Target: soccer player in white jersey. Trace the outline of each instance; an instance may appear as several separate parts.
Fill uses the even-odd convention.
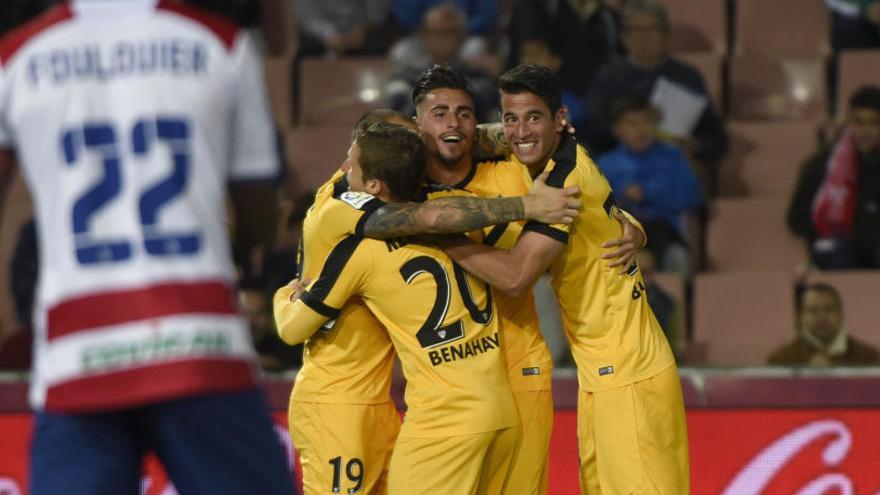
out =
[[[30,494],[137,494],[144,451],[155,450],[180,494],[287,494],[295,492],[287,464],[257,385],[257,368],[246,328],[236,306],[234,271],[223,220],[227,183],[236,204],[248,204],[250,213],[259,215],[275,201],[274,188],[282,170],[276,154],[259,60],[248,37],[225,19],[179,3],[151,0],[88,1],[63,3],[0,39],[0,150],[0,187],[11,177],[14,156],[31,190],[37,218],[41,270],[34,317],[36,350],[30,397],[37,414],[32,448]],[[239,217],[238,225],[252,231],[258,220]]]

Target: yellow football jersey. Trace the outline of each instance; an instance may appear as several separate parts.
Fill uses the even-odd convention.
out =
[[[374,404],[389,401],[394,352],[386,331],[362,302],[356,298],[348,302],[333,322],[310,337],[304,345],[303,365],[297,375],[291,399],[308,402]],[[340,170],[317,191],[314,204],[308,212],[303,225],[303,242],[300,263],[302,276],[317,280],[324,265],[333,261],[328,259],[334,247],[349,234],[359,233],[368,214],[382,206],[383,201],[366,194],[349,192],[344,174]]]
[[[400,241],[382,241],[351,236],[339,243],[330,255],[320,276],[296,302],[287,305],[279,315],[280,331],[288,338],[291,333],[308,332],[332,318],[351,296],[359,296],[387,329],[401,362],[407,382],[406,393],[407,410],[404,431],[412,437],[441,437],[471,434],[515,426],[518,422],[516,407],[508,380],[501,347],[498,321],[491,299],[483,284],[459,268],[439,249]],[[356,349],[357,354],[368,354],[371,349]]]
[[[493,291],[493,297],[495,301],[500,321],[502,340],[511,386],[514,391],[550,390],[552,383],[552,358],[540,330],[533,292],[529,290],[519,297],[513,297],[500,291]],[[429,199],[444,194],[447,189],[464,190],[480,197],[519,196],[528,194],[532,181],[525,166],[515,161],[479,162],[464,180],[455,186],[447,187],[435,184],[429,186]],[[506,250],[512,248],[522,231],[524,222],[513,222],[486,229],[482,242]]]
[[[621,225],[612,215],[616,207],[614,196],[606,179],[587,153],[573,138],[566,136],[545,169],[550,172],[547,184],[558,187],[576,186],[580,188],[581,207],[578,218],[571,225],[561,224],[550,225],[528,222],[523,229],[539,232],[567,244],[551,266],[552,284],[560,303],[564,327],[577,365],[580,389],[592,392],[624,386],[655,375],[675,362],[669,344],[647,301],[644,282],[635,263],[625,275],[616,267],[611,269],[600,257],[603,253],[602,242],[621,236]]]

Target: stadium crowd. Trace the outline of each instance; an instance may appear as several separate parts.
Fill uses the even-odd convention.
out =
[[[414,110],[409,97],[417,77],[434,63],[449,63],[467,77],[481,123],[498,120],[497,77],[503,69],[521,63],[537,63],[552,68],[560,78],[569,120],[612,184],[618,197],[648,228],[650,265],[660,274],[651,291],[655,312],[675,317],[664,319],[678,358],[694,364],[714,364],[704,345],[713,338],[695,327],[702,298],[721,296],[695,293],[694,277],[747,269],[786,270],[792,274],[792,293],[785,305],[795,308],[797,288],[822,270],[877,269],[880,223],[876,158],[880,152],[878,76],[846,63],[847,55],[870,57],[878,47],[876,1],[828,0],[804,15],[803,26],[788,27],[792,33],[812,28],[822,40],[815,49],[793,54],[784,40],[766,35],[768,59],[783,65],[793,56],[812,57],[819,65],[812,79],[793,76],[781,82],[767,81],[762,94],[741,96],[763,80],[749,81],[748,67],[741,69],[740,55],[753,53],[762,35],[748,31],[768,28],[750,20],[752,1],[719,1],[700,8],[683,7],[683,2],[603,1],[382,1],[192,0],[193,4],[215,11],[254,31],[262,41],[279,139],[298,132],[319,137],[335,131],[344,114],[356,119],[364,108],[387,106],[411,115]],[[299,159],[301,150],[287,146],[288,181],[279,203],[280,218],[274,245],[239,259],[242,286],[252,288],[246,299],[267,312],[269,295],[292,277],[300,226],[318,181],[300,168],[311,168],[314,159]],[[26,225],[28,206],[8,205],[4,230],[0,333],[0,366],[21,369],[29,364],[30,292],[36,279],[33,229]],[[318,59],[387,64],[376,80],[364,83],[379,90],[359,103],[364,94],[306,95],[302,61]],[[737,260],[730,232],[748,228],[749,199],[770,210],[761,227],[774,231],[763,247],[744,248],[739,259],[768,250],[775,261]],[[851,192],[843,231],[815,216],[815,199],[819,189],[827,190],[842,181]],[[0,32],[8,31],[57,3],[51,0],[19,1],[4,2]],[[836,143],[848,143],[855,135],[862,166],[838,164],[833,178],[827,172]],[[329,124],[309,122],[302,101],[334,97],[340,103],[328,106]],[[552,303],[538,308],[550,334],[562,334]],[[560,365],[569,362],[563,338],[549,337]],[[803,240],[806,250],[796,246],[779,219],[781,209],[791,233]],[[261,346],[270,350],[281,343],[270,334]],[[296,356],[278,369],[294,369],[300,361]],[[318,156],[333,161],[340,153],[327,150]],[[643,113],[625,111],[635,105],[646,108]],[[761,355],[740,364],[760,364]],[[775,332],[776,344],[785,340],[783,333]]]

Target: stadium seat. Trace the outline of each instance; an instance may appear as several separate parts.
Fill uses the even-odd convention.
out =
[[[265,57],[264,62],[265,75],[267,90],[275,123],[278,128],[282,131],[292,128],[294,116],[293,101],[293,84],[292,80],[293,70],[293,55],[281,55],[276,57]]]
[[[734,3],[736,7],[734,35],[735,43],[735,54],[740,55],[750,55],[761,54],[770,58],[789,57],[807,57],[824,56],[830,53],[830,19],[827,7],[822,0],[738,0]]]
[[[660,0],[666,6],[669,12],[671,28],[669,43],[670,51],[679,55],[683,52],[710,52],[723,55],[727,52],[727,27],[726,4],[725,0]]]
[[[837,88],[837,115],[845,114],[849,99],[858,88],[867,84],[880,85],[880,50],[861,50],[857,51],[844,51],[839,54]]]
[[[729,98],[728,115],[735,119],[754,120],[805,120],[818,121],[826,115],[826,76],[824,55],[811,58],[773,58],[754,55],[734,56],[730,61],[729,82]]]
[[[707,247],[710,265],[719,271],[754,270],[795,270],[806,261],[806,249],[804,243],[789,232],[785,222],[788,198],[751,198],[733,199],[721,198],[714,202],[708,228]]]
[[[724,196],[768,196],[788,198],[794,187],[801,164],[817,146],[816,127],[808,122],[790,121],[792,122],[731,122],[727,125],[730,147],[720,169],[720,193]]]
[[[818,272],[810,275],[809,282],[825,282],[835,287],[839,292],[843,301],[843,312],[844,326],[851,335],[880,348],[880,309],[877,302],[877,294],[880,287],[880,271],[860,270],[840,272]]]
[[[345,159],[350,142],[352,129],[352,125],[342,126],[301,127],[288,132],[285,141],[285,148],[288,161],[288,170],[292,172],[290,179],[293,183],[293,191],[298,193],[307,191],[316,188],[328,179],[333,172],[337,170]]]
[[[5,204],[0,204],[0,336],[3,330],[9,330],[17,326],[15,313],[10,288],[10,265],[13,251],[23,224],[32,218],[33,212],[30,196],[21,174],[17,174],[6,195]]]
[[[359,57],[333,60],[310,58],[304,59],[301,66],[300,109],[300,123],[307,126],[324,125],[343,125],[352,126],[359,117],[369,110],[385,106],[385,98],[384,88],[390,77],[392,63],[385,57]]]
[[[722,366],[759,365],[765,363],[768,355],[795,335],[793,280],[791,273],[778,271],[750,271],[746,272],[703,274],[695,277],[694,300],[694,342],[705,345],[704,362],[689,364],[706,364]]]
[[[725,100],[723,94],[723,69],[724,59],[723,55],[715,53],[676,53],[674,57],[695,67],[701,73],[705,80],[708,92],[712,100],[712,103],[716,111],[723,113]]]

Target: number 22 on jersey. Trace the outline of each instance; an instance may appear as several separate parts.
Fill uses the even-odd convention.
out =
[[[143,248],[148,256],[175,256],[196,254],[200,248],[200,234],[196,231],[171,233],[162,233],[157,225],[160,210],[184,194],[189,177],[190,159],[189,145],[190,127],[187,119],[172,117],[138,120],[131,129],[131,146],[127,154],[123,154],[117,127],[107,122],[94,122],[65,129],[59,138],[64,159],[69,167],[85,167],[88,152],[95,153],[99,157],[103,173],[99,180],[80,195],[72,205],[72,225],[77,260],[82,266],[125,261],[133,256],[133,243],[131,239],[102,239],[94,235],[94,216],[101,210],[111,205],[127,185],[123,174],[123,159],[127,158],[136,166],[163,142],[170,150],[172,164],[171,171],[160,180],[138,191],[137,209],[143,234]]]

